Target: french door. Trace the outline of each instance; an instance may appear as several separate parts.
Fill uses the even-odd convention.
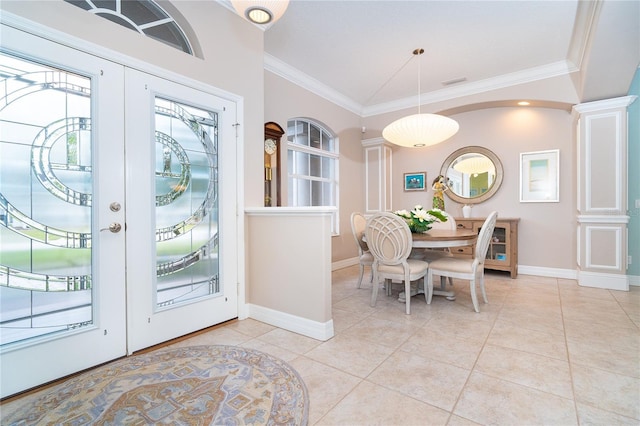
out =
[[[0,57],[0,339],[1,396],[6,396],[237,316],[237,268],[235,167],[235,103],[210,93],[158,78],[3,25]]]
[[[126,137],[127,273],[128,351],[132,352],[237,316],[237,256],[236,222],[235,157],[235,104],[207,93],[130,69],[126,69]]]

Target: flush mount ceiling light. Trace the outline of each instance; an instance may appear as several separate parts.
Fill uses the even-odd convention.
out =
[[[250,22],[263,26],[269,26],[276,22],[283,15],[287,8],[290,0],[231,0],[231,4],[238,14]]]
[[[420,113],[420,66],[419,64],[418,79],[418,114],[409,115],[393,122],[383,129],[382,136],[388,141],[399,146],[410,147],[420,147],[434,145],[442,142],[454,135],[458,131],[459,127],[458,123],[451,118],[436,114],[424,113]],[[424,54],[424,49],[420,49],[413,50],[413,55],[418,56]]]

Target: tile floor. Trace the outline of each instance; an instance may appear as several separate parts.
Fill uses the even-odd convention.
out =
[[[253,320],[232,321],[168,345],[228,344],[249,347],[269,353],[290,363],[305,381],[310,397],[309,425],[576,425],[640,425],[640,286],[624,292],[580,287],[572,280],[519,275],[514,281],[502,273],[487,273],[486,281],[489,304],[480,304],[481,313],[473,312],[467,281],[455,280],[456,301],[435,297],[431,305],[426,305],[423,294],[411,298],[411,315],[404,315],[405,306],[397,301],[398,287],[390,298],[380,290],[376,307],[370,307],[371,286],[366,276],[361,289],[357,289],[358,267],[334,270],[332,289],[335,338],[322,342]]]
[[[366,275],[362,289],[357,289],[357,266],[334,271],[332,289],[335,338],[322,342],[253,320],[235,321],[175,344],[186,345],[211,343],[247,346],[279,357],[290,363],[304,379],[310,395],[309,425],[466,425],[483,424],[506,425],[640,425],[640,286],[624,292],[580,287],[572,280],[521,275],[513,281],[507,274],[487,272],[486,279],[489,305],[480,304],[481,313],[473,312],[467,281],[453,280],[458,299],[453,302],[436,296],[431,305],[426,305],[423,294],[411,298],[411,315],[404,315],[404,304],[397,302],[398,287],[390,298],[380,291],[376,307],[370,307],[371,286]]]

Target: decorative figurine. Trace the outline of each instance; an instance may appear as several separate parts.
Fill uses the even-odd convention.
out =
[[[445,211],[444,191],[448,190],[448,188],[445,184],[445,179],[443,175],[438,175],[434,180],[432,186],[433,191],[434,189],[433,204],[433,208],[436,208]]]

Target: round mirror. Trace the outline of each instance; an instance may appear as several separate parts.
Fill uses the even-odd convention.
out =
[[[475,204],[485,201],[496,193],[502,183],[503,175],[502,166],[497,156],[491,151],[485,148],[477,146],[470,146],[458,150],[452,153],[443,163],[440,174],[444,176],[448,189],[444,193],[454,201],[464,204]]]

